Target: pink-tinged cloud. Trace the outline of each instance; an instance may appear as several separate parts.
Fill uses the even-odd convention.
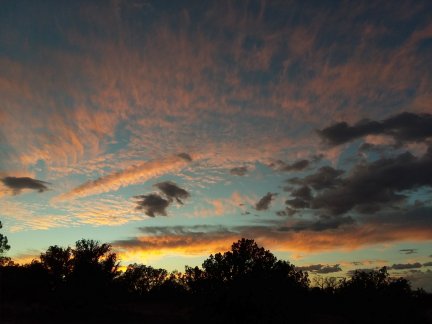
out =
[[[107,192],[114,191],[126,186],[139,183],[142,183],[152,178],[168,173],[176,172],[184,168],[189,162],[180,156],[172,156],[164,159],[145,162],[137,165],[133,165],[123,170],[99,178],[95,180],[89,181],[65,193],[54,198],[54,202],[59,201],[66,200],[88,196]]]

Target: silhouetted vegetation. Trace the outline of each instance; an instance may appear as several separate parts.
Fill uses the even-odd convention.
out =
[[[420,290],[413,291],[405,278],[391,278],[385,268],[375,271],[355,272],[351,278],[338,279],[327,277],[318,277],[311,282],[307,273],[297,269],[287,261],[279,260],[269,251],[259,246],[252,240],[242,239],[234,243],[229,251],[209,256],[200,267],[185,267],[184,273],[168,271],[141,264],[130,264],[123,272],[119,270],[119,263],[109,244],[84,239],[76,242],[74,248],[68,247],[50,246],[37,260],[25,265],[14,264],[11,260],[1,263],[1,318],[6,322],[49,322],[64,323],[105,322],[138,323],[142,322],[169,323],[173,322],[248,323],[424,323],[431,322],[431,296]],[[0,236],[2,259],[8,248],[6,237]]]

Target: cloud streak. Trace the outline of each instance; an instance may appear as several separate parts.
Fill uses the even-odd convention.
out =
[[[187,162],[181,157],[176,156],[163,159],[146,162],[136,165],[131,166],[123,170],[99,178],[95,180],[89,181],[75,188],[68,192],[57,197],[55,200],[65,200],[103,193],[120,189],[121,187],[144,182],[152,178],[157,177],[170,172],[177,172],[187,165]]]

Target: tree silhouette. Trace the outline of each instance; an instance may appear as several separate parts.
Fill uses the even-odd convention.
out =
[[[273,316],[275,321],[284,321],[288,315],[288,310],[293,314],[292,306],[301,304],[302,298],[306,294],[309,283],[307,274],[297,270],[288,261],[280,261],[269,251],[257,245],[254,240],[244,238],[232,244],[231,250],[224,253],[218,253],[209,257],[202,265],[203,270],[196,268],[186,268],[186,281],[193,292],[198,293],[204,293],[208,302],[206,311],[218,310],[213,315],[216,322],[231,320],[235,319],[236,322],[258,322],[264,318],[269,318]]]
[[[391,278],[385,266],[380,269],[371,271],[355,271],[353,276],[349,280],[343,279],[340,284],[340,288],[341,292],[346,293],[354,292],[358,295],[359,294],[375,295],[379,294],[389,296],[390,292],[393,295],[406,295],[411,293],[411,288],[409,282],[403,278]]]
[[[121,276],[121,281],[130,293],[134,293],[139,295],[143,295],[150,292],[155,289],[163,285],[163,283],[167,280],[168,276],[168,272],[164,269],[159,269],[144,265],[135,263],[128,266],[125,272]]]
[[[272,268],[276,261],[276,257],[271,253],[263,248],[258,246],[254,241],[243,238],[231,246],[231,251],[228,251],[223,254],[219,253],[212,255],[203,263],[203,267],[206,273],[207,277],[225,282],[229,281],[253,272],[261,272]]]
[[[72,248],[53,245],[40,255],[40,261],[36,260],[22,266],[11,263],[0,267],[0,275],[2,316],[9,322],[32,322],[35,317],[41,322],[58,321],[66,315],[74,322],[142,322],[144,313],[148,322],[196,322],[205,320],[210,323],[274,323],[301,322],[314,323],[325,322],[370,323],[427,323],[432,295],[419,291],[413,292],[408,281],[403,278],[392,278],[385,267],[374,271],[356,271],[351,278],[340,279],[321,277],[315,281],[315,287],[309,287],[308,274],[298,270],[289,261],[279,260],[270,252],[249,239],[242,239],[233,243],[229,251],[212,255],[204,261],[202,267],[185,267],[185,273],[173,272],[140,264],[130,264],[124,273],[120,274],[116,255],[109,244],[91,240],[82,239]],[[2,239],[3,252],[7,250],[7,240]],[[36,305],[31,310],[23,305]]]
[[[72,251],[73,258],[71,262],[72,264],[72,269],[69,282],[73,291],[86,299],[91,299],[97,296],[107,298],[111,294],[110,289],[114,278],[119,274],[118,269],[119,265],[116,254],[111,252],[112,246],[106,243],[101,244],[99,241],[83,239],[76,242],[75,247]],[[85,292],[85,296],[81,293]]]
[[[47,270],[51,277],[51,281],[52,289],[56,290],[60,286],[65,283],[72,270],[72,251],[70,247],[64,248],[55,245],[49,247],[46,252],[40,255],[40,259],[43,266]]]
[[[295,270],[295,267],[286,261],[278,261],[276,257],[269,251],[257,245],[254,240],[242,238],[241,240],[232,244],[231,250],[224,253],[219,253],[212,255],[203,263],[204,277],[213,281],[221,283],[227,283],[237,280],[243,280],[247,278],[265,280],[276,278],[285,282],[290,281],[302,288],[307,288],[309,283],[307,274],[300,271]],[[203,276],[195,268],[194,273],[197,276]],[[192,273],[192,268],[189,272]]]
[[[10,245],[8,245],[8,241],[7,237],[0,233],[0,266],[2,266],[7,265],[10,261],[11,263],[11,259],[5,256],[4,254],[10,249]],[[2,228],[2,224],[0,220],[0,229]]]

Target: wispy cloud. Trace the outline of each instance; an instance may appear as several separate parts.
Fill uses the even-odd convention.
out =
[[[177,156],[174,156],[159,160],[140,163],[140,164],[131,166],[125,169],[91,181],[89,181],[75,188],[70,191],[55,198],[55,201],[77,198],[117,190],[122,187],[133,184],[141,183],[155,177],[160,176],[169,172],[176,172],[187,165],[187,161]]]

